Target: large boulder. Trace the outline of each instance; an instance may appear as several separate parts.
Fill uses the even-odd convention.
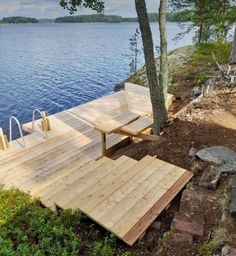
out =
[[[168,53],[168,65],[169,79],[168,84],[169,82],[169,87],[173,86],[172,77],[172,75],[179,71],[179,69],[180,69],[192,59],[193,54],[195,50],[195,46],[191,45],[190,46],[186,46],[179,48],[176,49]],[[124,88],[123,87],[125,82],[129,82],[143,86],[149,87],[148,86],[148,82],[146,74],[146,68],[144,65],[140,70],[130,77],[123,83],[116,86],[115,90],[119,90]],[[159,77],[160,64],[160,60],[158,57],[156,60],[156,68],[157,74]]]
[[[197,157],[198,157],[203,161],[211,163],[217,165],[217,168],[219,172],[224,173],[236,173],[236,153],[232,150],[226,147],[222,146],[213,146],[215,147],[211,147],[203,149],[197,152]]]

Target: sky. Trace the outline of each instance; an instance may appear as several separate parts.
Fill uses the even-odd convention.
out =
[[[69,15],[67,11],[62,9],[59,5],[59,0],[0,0],[0,18],[11,16],[23,16],[39,18],[55,18],[61,16]],[[134,4],[134,0],[105,0],[105,14],[120,15],[124,17],[135,17],[136,13]],[[159,2],[158,0],[146,0],[147,6],[149,12],[153,12],[157,11]],[[92,12],[82,7],[78,12],[78,14],[90,14]]]

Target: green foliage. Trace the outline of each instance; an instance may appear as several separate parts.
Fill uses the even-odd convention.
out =
[[[137,72],[138,64],[138,57],[142,52],[142,48],[141,50],[139,45],[140,43],[140,33],[138,28],[136,28],[136,30],[134,34],[133,34],[129,40],[130,44],[130,51],[131,53],[127,56],[131,58],[131,62],[129,63],[130,69],[130,75],[135,74]]]
[[[29,255],[35,255],[39,256],[48,255],[59,255],[57,256],[65,255],[78,255],[80,243],[76,234],[77,231],[81,222],[82,216],[80,212],[63,211],[58,215],[45,208],[42,208],[39,202],[30,198],[31,197],[17,190],[4,191],[0,190],[0,255],[6,256]]]
[[[215,55],[217,60],[220,64],[226,64],[228,61],[230,55],[231,49],[231,44],[227,42],[213,42],[209,43],[205,43],[197,44],[196,46],[196,50],[193,56],[195,65],[197,65],[203,62],[207,63],[211,63],[214,64],[214,62],[212,56],[212,51]]]
[[[201,42],[216,41],[226,41],[228,33],[231,27],[234,23],[236,19],[236,13],[235,0],[201,0],[197,1],[189,0],[170,0],[170,3],[174,11],[180,11],[187,10],[191,12],[189,17],[192,24],[187,25],[186,30],[179,35],[179,38],[193,29],[197,28],[195,37],[195,41],[199,43]]]
[[[184,22],[191,21],[191,19],[192,11],[188,10],[182,10],[184,11],[174,12],[167,12],[166,19],[167,21],[172,22]],[[150,13],[148,14],[149,18],[149,21],[152,22],[158,22],[159,18],[159,13]]]
[[[89,226],[88,223],[83,223],[86,217],[78,211],[63,210],[58,213],[51,212],[49,209],[43,208],[38,200],[33,200],[30,196],[15,189],[9,190],[0,190],[0,256],[26,256],[30,255],[39,256],[76,256],[82,254],[100,256],[129,256],[130,254],[117,246],[117,239],[113,234],[108,235],[104,238],[99,234],[99,230],[93,224]]]
[[[96,256],[109,256],[118,255],[116,254],[115,254],[112,248],[116,246],[116,243],[117,239],[113,234],[106,236],[103,243],[101,242],[94,242],[93,247],[93,255]],[[120,254],[123,256],[128,255],[127,253],[125,254]]]
[[[94,242],[93,247],[93,255],[96,256],[110,256],[114,255],[114,254],[111,247],[110,246],[100,242]]]
[[[132,17],[130,17],[124,18],[120,16],[114,15],[94,14],[91,15],[87,15],[71,16],[59,17],[55,19],[56,24],[57,23],[82,23],[103,22],[114,23],[127,22],[138,22],[137,17],[130,18]],[[183,11],[181,12],[173,12],[167,13],[167,21],[174,22],[182,22],[189,21],[190,19],[190,11]],[[158,13],[150,13],[148,14],[149,18],[149,22],[157,22],[159,18],[159,17]]]
[[[114,23],[118,23],[122,22],[122,17],[114,15],[92,14],[94,15],[89,15],[71,16],[59,17],[55,19],[55,22],[58,23],[86,23],[101,22]]]
[[[216,70],[218,69],[214,61],[212,55],[212,51],[215,55],[217,60],[220,64],[224,64],[228,63],[228,59],[230,54],[231,44],[226,42],[213,42],[209,43],[203,43],[195,45],[195,50],[190,60],[184,65],[177,70],[173,75],[173,83],[177,83],[177,84],[188,81],[189,84],[198,85],[204,84],[208,80],[209,76],[214,75]]]
[[[3,18],[1,22],[4,23],[36,23],[40,22],[38,20],[34,18],[24,17],[19,16],[15,16],[13,17],[7,17]]]
[[[76,12],[78,7],[83,6],[86,8],[89,8],[99,13],[102,13],[104,9],[104,1],[98,0],[83,0],[61,0],[59,5],[65,9],[69,10],[70,14],[72,14]]]

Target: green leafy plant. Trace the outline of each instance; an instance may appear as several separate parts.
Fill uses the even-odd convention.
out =
[[[47,209],[41,206],[38,200],[32,200],[30,196],[23,193],[17,190],[10,190],[8,191],[0,190],[0,255],[6,256],[13,255],[15,256],[20,255],[35,255],[39,256],[48,255],[62,256],[71,255],[69,256],[78,255],[80,248],[80,242],[75,231],[78,229],[82,219],[82,215],[79,211],[74,212],[70,211],[62,211],[58,214],[54,213]]]

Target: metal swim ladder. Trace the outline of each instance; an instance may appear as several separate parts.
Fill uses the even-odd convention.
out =
[[[9,119],[9,141],[11,144],[12,140],[12,121],[14,120],[16,123],[18,127],[22,141],[23,143],[21,145],[24,149],[26,146],[25,141],[22,129],[22,127],[19,121],[15,116],[11,116]]]
[[[46,112],[42,111],[41,111],[38,109],[34,109],[32,113],[32,134],[34,133],[35,123],[35,114],[38,113],[39,113],[42,119],[43,120],[46,116]],[[48,135],[46,127],[44,127],[44,131],[45,131],[46,138],[48,138]],[[41,124],[44,125],[44,123]]]

